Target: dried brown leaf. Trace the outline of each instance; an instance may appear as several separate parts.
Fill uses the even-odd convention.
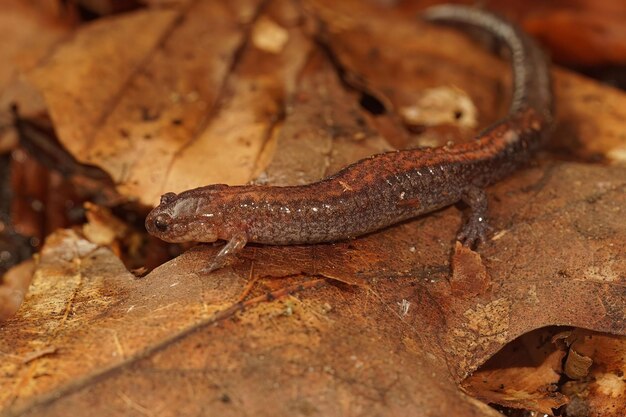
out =
[[[23,73],[33,68],[49,53],[51,48],[69,32],[73,23],[52,12],[51,1],[27,2],[16,0],[4,0],[0,6],[0,40],[0,61],[4,64],[0,65],[0,153],[4,153],[15,145],[17,138],[9,127],[11,123],[9,110],[11,103],[18,103],[22,111],[27,114],[43,111],[45,107],[41,97],[33,86],[25,83],[22,77]]]
[[[268,51],[247,40],[254,25],[251,21],[260,8],[258,0],[242,0],[235,2],[194,2],[180,9],[153,9],[101,20],[80,31],[72,41],[61,47],[52,59],[31,74],[31,79],[39,87],[47,102],[61,141],[80,161],[101,166],[112,176],[121,192],[146,204],[153,204],[164,191],[179,191],[208,183],[246,183],[258,172],[257,160],[281,115],[286,95],[294,84],[296,73],[307,55],[310,43],[299,30],[290,28],[294,17],[293,6],[285,2],[262,20],[280,28],[288,40],[280,51]],[[128,39],[133,39],[133,48],[125,48]]]
[[[457,385],[516,337],[543,326],[567,325],[626,336],[625,260],[623,256],[626,168],[567,162],[546,155],[535,165],[489,189],[491,223],[497,233],[477,253],[452,247],[462,214],[452,207],[349,242],[283,247],[248,245],[232,265],[207,276],[199,273],[220,248],[212,245],[198,246],[141,278],[136,280],[110,252],[69,231],[60,231],[47,240],[30,294],[16,317],[1,328],[0,350],[11,354],[0,366],[0,402],[6,415],[62,415],[89,407],[90,414],[353,415],[498,416],[494,410],[463,393]],[[100,165],[113,175],[124,193],[149,204],[161,193],[214,182],[242,183],[254,178],[274,184],[296,184],[319,179],[366,155],[419,141],[418,134],[407,134],[397,110],[415,104],[427,87],[454,86],[467,94],[479,111],[477,130],[501,115],[508,99],[506,64],[456,32],[419,23],[401,14],[348,1],[304,3],[308,16],[290,2],[277,1],[260,10],[254,2],[243,9],[214,2],[196,2],[183,11],[154,10],[99,22],[82,32],[33,76],[46,97],[62,141],[82,160]],[[560,132],[573,125],[561,144],[585,155],[624,146],[620,131],[626,100],[623,94],[556,70]],[[124,51],[106,68],[98,67],[141,21],[148,26],[135,51]],[[303,19],[315,15],[326,23],[326,50],[306,37]],[[526,390],[535,394],[540,381],[556,379],[556,355],[540,368],[546,378],[538,379],[529,368]],[[386,114],[374,115],[358,103],[365,93],[375,96],[385,106]],[[514,404],[544,410],[556,404],[539,395]],[[76,65],[73,81],[59,90],[69,61]],[[584,106],[574,102],[579,87],[595,97]],[[239,299],[250,290],[250,303],[242,314]],[[23,358],[53,349],[54,353],[23,363]],[[390,138],[381,132],[405,131],[401,138]],[[457,136],[465,135],[464,127],[451,125]]]
[[[68,408],[80,407],[95,393],[120,414],[128,405],[117,394],[121,391],[151,411],[208,408],[214,412],[240,413],[245,409],[256,414],[268,409],[280,415],[311,407],[326,415],[364,409],[403,413],[419,408],[427,415],[443,411],[467,416],[477,412],[476,404],[460,394],[455,385],[512,339],[537,327],[560,324],[626,334],[623,289],[624,264],[617,243],[626,237],[617,198],[623,195],[623,170],[568,164],[551,168],[555,171],[534,190],[531,204],[527,193],[545,174],[547,167],[534,168],[493,188],[492,196],[513,205],[524,204],[521,210],[501,212],[505,204],[494,201],[494,220],[507,232],[480,251],[490,279],[488,290],[462,292],[449,285],[448,245],[453,239],[458,211],[454,209],[350,242],[302,247],[249,246],[238,264],[207,277],[196,274],[219,249],[202,245],[159,268],[142,280],[134,279],[111,253],[64,231],[48,241],[30,293],[19,314],[4,326],[1,350],[20,357],[54,345],[58,352],[23,365],[8,360],[3,366],[5,391],[2,402],[35,414],[43,410],[34,404],[43,401],[49,415],[63,414]],[[272,290],[303,281],[305,276],[359,276],[363,283],[355,288],[331,285],[251,308],[235,319],[225,321],[220,312],[235,306],[250,277],[258,278],[256,293],[264,286]],[[203,394],[172,402],[168,393],[184,382],[191,391]],[[540,242],[570,242],[559,259],[550,250],[535,251]],[[591,210],[604,221],[592,231],[583,225]],[[204,330],[180,337],[174,335],[196,326]],[[435,238],[440,251],[423,251]],[[566,184],[580,182],[578,193],[572,193]],[[278,271],[283,280],[262,277]],[[307,261],[317,269],[301,272]],[[591,185],[605,185],[600,195]],[[159,400],[168,396],[169,406]],[[285,386],[300,387],[292,392]]]

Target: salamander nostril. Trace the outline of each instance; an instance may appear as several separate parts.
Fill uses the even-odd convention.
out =
[[[168,230],[168,225],[167,220],[163,217],[162,216],[158,216],[154,221],[154,225],[159,231],[164,232]]]

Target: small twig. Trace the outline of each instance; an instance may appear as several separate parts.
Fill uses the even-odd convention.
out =
[[[228,309],[222,311],[225,313],[229,310],[235,308],[229,316],[224,316],[221,320],[225,319],[239,311],[241,311],[255,304],[263,302],[269,302],[282,297],[289,295],[293,293],[320,286],[326,282],[326,278],[319,278],[313,280],[279,289],[236,304]],[[216,316],[220,314],[219,311]]]
[[[40,358],[45,356],[54,354],[58,352],[57,348],[53,346],[50,346],[45,348],[31,352],[25,355],[21,360],[23,364],[26,364]]]
[[[253,275],[254,266],[254,262],[253,262],[250,268],[249,279],[248,277],[248,282],[244,288],[238,299],[238,302],[243,302],[248,295],[249,295],[255,285],[259,280],[259,277]]]

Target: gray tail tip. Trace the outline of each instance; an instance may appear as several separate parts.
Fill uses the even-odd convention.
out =
[[[478,7],[455,4],[441,4],[429,7],[428,7],[422,11],[421,16],[423,18],[430,21],[451,20],[463,20],[469,15],[477,13],[483,13],[481,14],[489,13]]]

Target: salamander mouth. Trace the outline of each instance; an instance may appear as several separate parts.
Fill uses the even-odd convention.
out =
[[[203,221],[199,221],[175,220],[170,216],[166,214],[153,211],[147,217],[145,223],[145,227],[150,234],[160,239],[170,243],[197,242],[213,242],[217,240],[217,234]]]

